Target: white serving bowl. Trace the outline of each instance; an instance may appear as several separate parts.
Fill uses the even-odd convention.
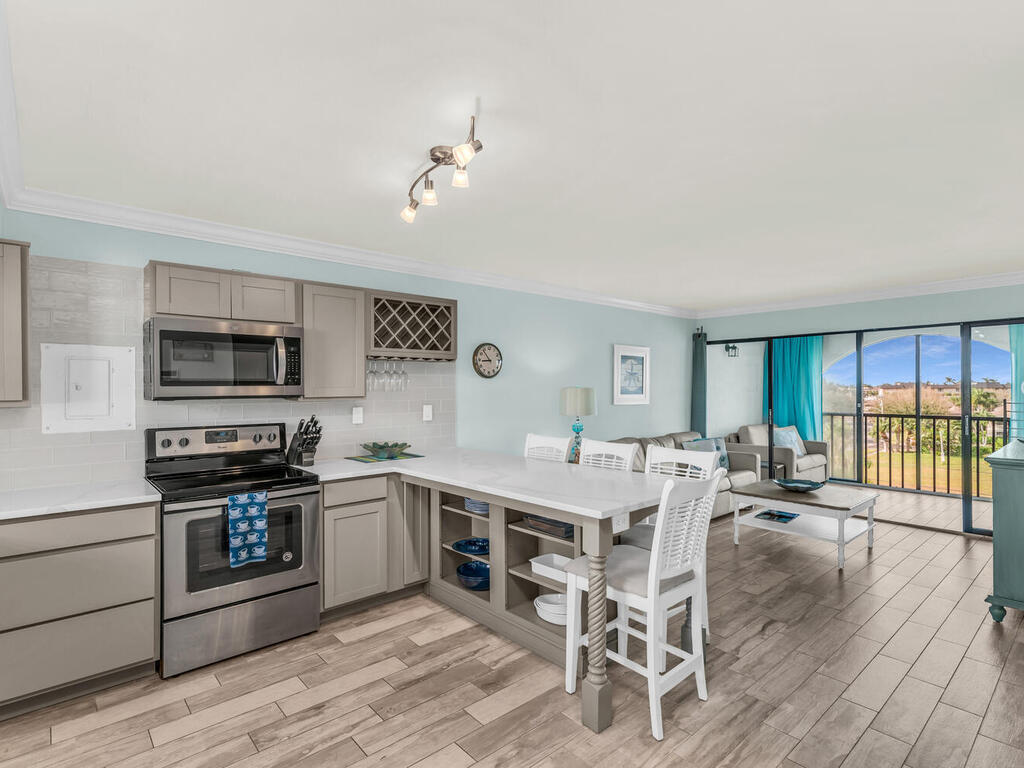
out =
[[[545,594],[537,597],[534,601],[534,605],[538,616],[543,620],[549,623],[565,626],[567,622],[566,616],[567,612],[567,607],[566,596],[563,594]]]

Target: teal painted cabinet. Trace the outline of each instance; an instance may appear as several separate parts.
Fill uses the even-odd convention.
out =
[[[1024,442],[1014,440],[986,458],[993,470],[993,593],[985,600],[991,604],[989,610],[993,619],[998,622],[1005,617],[1007,606],[1024,611]]]

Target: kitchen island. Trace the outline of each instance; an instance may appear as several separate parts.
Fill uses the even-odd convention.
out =
[[[529,558],[552,551],[570,557],[586,554],[589,559],[589,591],[586,618],[591,641],[581,688],[583,724],[598,732],[612,723],[611,686],[607,676],[605,647],[607,614],[605,565],[612,546],[612,536],[652,513],[659,503],[665,479],[649,475],[544,461],[477,450],[449,449],[421,458],[366,464],[345,460],[319,462],[311,468],[326,483],[386,475],[398,476],[406,489],[421,489],[429,498],[430,575],[427,589],[433,597],[558,664],[564,663],[565,628],[541,621],[534,612],[533,598],[540,594],[564,590],[564,585],[531,572]],[[488,591],[472,591],[461,585],[455,573],[456,566],[468,559],[479,559],[490,565],[491,585]],[[574,525],[573,538],[561,539],[524,525],[523,514],[539,515]],[[490,538],[490,553],[485,556],[464,555],[453,550],[451,542],[473,535]],[[464,502],[468,498],[486,502],[491,506],[485,515],[467,511]]]

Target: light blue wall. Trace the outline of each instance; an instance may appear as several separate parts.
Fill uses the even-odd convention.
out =
[[[1024,317],[1024,284],[1001,287],[853,303],[828,306],[705,319],[700,321],[707,331],[710,340],[733,339],[835,331],[845,331],[922,324],[952,323],[992,319],[1008,319]]]
[[[526,431],[569,435],[569,421],[558,413],[559,389],[568,385],[592,386],[597,390],[598,414],[585,420],[587,436],[603,440],[628,435],[654,435],[688,428],[689,416],[691,337],[694,321],[347,265],[8,210],[0,208],[0,232],[5,237],[29,241],[36,255],[142,267],[150,260],[161,260],[455,298],[459,301],[458,358],[456,369],[457,439],[459,446],[519,452]],[[648,406],[611,406],[612,344],[651,346],[652,404]],[[483,380],[473,372],[469,355],[481,341],[493,341],[503,350],[504,369],[494,380]]]

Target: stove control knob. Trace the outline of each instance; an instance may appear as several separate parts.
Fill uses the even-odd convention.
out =
[[[268,434],[267,438],[268,442],[272,443],[276,441],[277,437],[276,433],[273,432]]]
[[[165,449],[171,448],[172,443],[171,439],[165,438],[160,442],[160,446]]]
[[[255,434],[254,434],[252,439],[253,439],[254,444],[258,445],[263,439],[263,435],[261,433],[257,433]]]
[[[185,437],[181,437],[178,442],[178,445],[182,448],[186,448],[190,443],[189,438]]]

